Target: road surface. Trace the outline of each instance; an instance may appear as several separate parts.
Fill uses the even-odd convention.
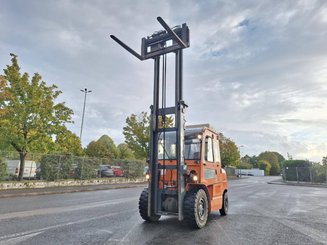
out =
[[[138,198],[142,188],[134,188],[63,194],[7,198],[0,199],[0,244],[161,244],[254,244],[327,244],[327,188],[317,188],[266,184],[272,177],[250,177],[245,179],[230,181],[229,186],[230,209],[228,215],[224,217],[215,212],[211,215],[206,227],[200,230],[194,230],[178,222],[176,217],[164,217],[157,223],[145,223],[138,215]]]

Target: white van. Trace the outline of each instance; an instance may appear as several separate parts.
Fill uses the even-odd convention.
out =
[[[31,179],[35,179],[36,175],[36,169],[37,167],[35,161],[25,160],[25,164],[24,169],[23,178]],[[7,166],[7,171],[10,176],[18,177],[20,166],[20,160],[6,160]]]

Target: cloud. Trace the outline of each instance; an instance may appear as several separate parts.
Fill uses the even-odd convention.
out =
[[[189,106],[186,116],[188,123],[210,123],[241,145],[247,145],[241,150],[250,154],[257,154],[264,150],[277,150],[317,161],[327,153],[324,125],[327,119],[327,104],[326,100],[327,84],[327,20],[326,15],[327,3],[323,1],[284,1],[280,2],[258,1],[212,1],[208,2],[190,1],[172,1],[157,2],[124,0],[107,2],[102,0],[92,1],[31,1],[27,2],[7,0],[1,2],[0,17],[0,32],[2,37],[0,41],[0,66],[4,67],[10,61],[9,52],[16,53],[23,69],[30,73],[39,72],[47,83],[56,83],[63,92],[61,97],[75,112],[75,125],[69,126],[75,133],[79,134],[83,102],[83,95],[79,90],[86,87],[93,91],[87,98],[83,145],[105,134],[111,135],[117,143],[123,141],[122,129],[128,115],[148,110],[152,102],[153,64],[151,60],[140,62],[129,54],[110,39],[108,34],[114,34],[139,52],[141,38],[161,29],[155,18],[161,16],[172,25],[187,23],[191,34],[191,48],[184,50],[184,98]],[[172,94],[174,75],[170,69],[168,75],[168,94]],[[173,68],[173,56],[168,58],[169,68]],[[173,97],[167,100],[172,105]]]

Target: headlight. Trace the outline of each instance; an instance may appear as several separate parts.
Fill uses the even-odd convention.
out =
[[[188,179],[189,182],[194,183],[198,182],[198,178],[197,173],[193,170],[193,172],[192,170],[189,176]]]
[[[194,182],[198,181],[198,176],[197,175],[193,175],[192,178],[192,179]]]
[[[150,175],[148,174],[146,174],[145,177],[146,180],[149,180],[150,179]]]

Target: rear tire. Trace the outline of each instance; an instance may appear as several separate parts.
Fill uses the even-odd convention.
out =
[[[141,195],[139,199],[139,212],[141,217],[146,221],[151,222],[155,222],[159,220],[161,216],[159,215],[154,215],[150,217],[148,215],[148,189],[144,189],[141,194]]]
[[[184,199],[184,216],[185,222],[189,225],[194,228],[199,228],[199,229],[205,226],[207,222],[208,218],[209,211],[208,198],[206,192],[202,189],[198,189],[196,190],[192,190],[186,194],[185,198]]]
[[[221,215],[223,216],[227,215],[228,211],[229,202],[228,199],[228,195],[226,191],[223,196],[223,204],[221,209],[219,210]]]

